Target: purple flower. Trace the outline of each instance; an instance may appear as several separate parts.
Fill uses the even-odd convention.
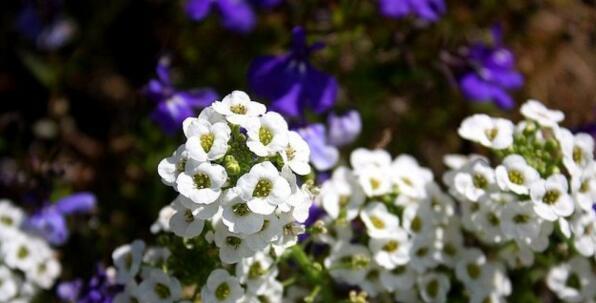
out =
[[[279,4],[282,0],[252,0],[254,1],[240,0],[188,0],[185,6],[185,10],[190,19],[194,21],[201,21],[207,17],[211,11],[216,10],[221,17],[223,26],[231,30],[243,33],[251,31],[255,25],[256,21],[256,17],[251,4],[266,8],[270,8]]]
[[[73,214],[90,213],[95,207],[96,203],[96,199],[93,194],[85,192],[81,192],[63,198],[55,203],[46,206],[28,218],[25,224],[25,228],[36,234],[44,238],[50,243],[54,245],[60,245],[66,242],[69,236],[69,232],[65,216]]]
[[[342,116],[338,116],[334,113],[331,113],[328,117],[327,122],[329,130],[329,142],[333,145],[339,147],[347,145],[353,142],[357,138],[361,131],[362,125],[360,114],[356,110],[352,110]]]
[[[443,0],[380,0],[379,4],[381,13],[386,17],[395,18],[402,18],[411,15],[416,16],[427,21],[434,22],[438,20],[442,14],[444,14],[446,10],[446,6]]]
[[[36,44],[39,49],[52,51],[60,48],[72,39],[76,30],[75,24],[67,18],[63,16],[63,3],[59,0],[51,0],[49,1],[44,1],[44,5],[40,5],[34,1],[26,1],[17,16],[15,25],[17,30],[27,39]]]
[[[105,269],[103,266],[98,266],[95,274],[85,283],[80,279],[60,283],[57,288],[57,295],[61,300],[69,302],[84,303],[111,303],[114,297],[122,287],[109,279]]]
[[[304,128],[298,129],[298,132],[308,144],[311,150],[310,161],[316,169],[322,171],[331,169],[337,162],[339,158],[339,152],[337,148],[329,143],[328,143],[325,126],[322,124],[313,124]]]
[[[179,91],[174,87],[170,77],[169,60],[167,57],[162,57],[159,61],[156,70],[157,78],[151,79],[144,89],[145,95],[157,103],[157,105],[151,116],[154,121],[159,124],[166,134],[175,134],[181,127],[183,120],[195,114],[195,110],[209,105],[218,98],[217,93],[210,88],[194,89],[186,91]]]
[[[309,46],[306,41],[305,31],[300,27],[295,27],[292,33],[292,45],[289,53],[277,56],[265,56],[256,58],[252,63],[248,71],[249,85],[257,95],[272,100],[272,109],[290,117],[300,116],[307,108],[317,113],[322,113],[328,110],[334,105],[338,89],[338,85],[334,77],[321,72],[314,68],[309,62],[310,54],[324,46],[319,42]]]
[[[460,89],[466,98],[473,101],[482,102],[493,102],[503,109],[510,109],[514,107],[514,100],[509,96],[508,91],[516,89],[522,86],[524,82],[523,77],[515,68],[515,59],[513,53],[508,49],[502,45],[502,35],[499,27],[493,27],[492,34],[494,42],[493,45],[489,45],[481,43],[476,44],[470,47],[467,58],[469,65],[468,71],[461,76],[459,80]]]

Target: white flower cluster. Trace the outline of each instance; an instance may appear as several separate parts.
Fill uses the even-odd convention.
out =
[[[558,249],[569,252],[570,260],[550,270],[546,284],[563,300],[570,302],[591,302],[596,294],[596,275],[589,268],[594,265],[596,246],[596,213],[592,207],[596,199],[596,166],[593,155],[594,147],[593,138],[586,134],[573,134],[558,124],[565,118],[562,112],[548,109],[538,101],[530,100],[521,107],[521,113],[527,119],[515,125],[508,120],[481,115],[475,115],[464,120],[458,132],[464,138],[481,144],[493,150],[495,154],[504,159],[493,169],[488,159],[481,156],[451,157],[446,161],[452,170],[445,174],[444,180],[450,192],[459,202],[463,227],[474,235],[484,244],[493,247],[501,259],[511,268],[533,266],[536,254],[544,252],[555,245],[555,230],[570,242],[572,248],[562,242]]]
[[[207,303],[216,302],[236,302],[249,303],[272,302],[282,302],[283,286],[276,278],[278,271],[275,261],[270,255],[263,252],[259,252],[253,256],[245,259],[235,265],[235,275],[231,275],[227,270],[221,269],[216,269],[210,273],[206,283],[201,290],[201,297],[202,301]]]
[[[166,229],[181,237],[190,238],[201,235],[207,221],[214,232],[213,239],[218,248],[221,261],[226,264],[232,264],[254,255],[272,245],[279,251],[296,243],[297,235],[305,231],[301,223],[307,219],[312,196],[306,189],[298,186],[296,174],[303,175],[309,174],[311,169],[308,163],[310,153],[308,145],[296,132],[288,130],[288,126],[282,116],[274,112],[267,112],[264,105],[253,101],[244,92],[235,91],[201,111],[198,118],[189,118],[184,121],[183,128],[187,141],[176,150],[172,156],[159,162],[158,170],[163,182],[179,192],[179,196],[164,210],[154,230]]]
[[[0,302],[30,302],[40,289],[50,289],[61,272],[61,267],[53,251],[43,239],[25,232],[20,228],[25,218],[25,213],[8,200],[0,200]]]
[[[131,243],[118,247],[112,254],[115,270],[109,271],[108,278],[112,280],[113,284],[125,285],[123,291],[118,294],[114,297],[114,303],[142,302],[147,303],[189,303],[191,302],[182,300],[183,292],[182,287],[179,281],[169,273],[162,270],[163,266],[172,253],[166,248],[158,247],[146,248],[145,243],[141,240],[136,240]]]
[[[475,274],[470,278],[465,270],[457,277],[463,281],[469,281],[477,286],[470,295],[474,298],[471,302],[480,302],[491,294],[497,299],[510,293],[510,286],[500,265],[486,260],[481,251],[465,249],[454,204],[450,196],[442,192],[438,184],[434,183],[431,171],[419,165],[415,159],[408,155],[402,155],[392,160],[390,155],[382,150],[357,149],[350,155],[352,170],[342,166],[335,170],[331,178],[323,184],[317,202],[329,215],[326,223],[330,232],[319,235],[316,239],[331,245],[331,252],[324,262],[327,269],[336,281],[360,287],[371,297],[377,297],[382,293],[391,293],[397,302],[445,302],[451,286],[448,273],[477,259],[484,262],[474,267]]]
[[[449,193],[442,192],[429,170],[422,167],[410,156],[402,155],[393,160],[386,151],[359,149],[354,151],[350,158],[352,169],[341,167],[335,170],[331,178],[323,184],[316,202],[329,216],[323,220],[329,232],[317,235],[317,240],[331,245],[330,253],[324,265],[337,282],[361,287],[371,298],[383,293],[393,293],[395,300],[402,302],[446,302],[452,282],[449,277],[453,276],[465,287],[462,296],[472,302],[504,302],[513,290],[508,270],[534,266],[536,254],[552,253],[561,264],[551,268],[546,283],[561,300],[572,302],[593,302],[596,291],[595,258],[596,246],[596,213],[592,207],[596,199],[596,167],[593,156],[594,144],[591,136],[573,133],[557,124],[564,118],[561,112],[549,110],[535,100],[522,105],[522,114],[528,119],[515,125],[508,120],[481,115],[475,115],[464,120],[458,132],[464,138],[477,142],[493,151],[494,155],[503,160],[494,168],[487,158],[478,155],[466,156],[451,155],[444,159],[450,170],[442,177]]]

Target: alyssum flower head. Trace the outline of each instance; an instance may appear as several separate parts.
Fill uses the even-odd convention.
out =
[[[311,169],[308,163],[310,152],[308,145],[297,133],[290,131],[284,119],[276,112],[267,112],[264,105],[254,101],[245,92],[235,91],[204,109],[197,118],[187,118],[182,125],[187,140],[172,155],[159,163],[158,171],[164,183],[174,188],[180,195],[171,205],[168,230],[181,237],[192,238],[201,235],[207,226],[213,235],[222,263],[236,263],[270,246],[282,249],[295,243],[297,234],[303,230],[299,221],[305,221],[311,201],[310,191],[297,185],[297,175],[309,174]]]

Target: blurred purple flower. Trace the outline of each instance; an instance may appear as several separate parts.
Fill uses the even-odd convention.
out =
[[[298,132],[308,144],[311,150],[310,161],[317,170],[322,171],[331,169],[337,162],[339,158],[339,152],[337,148],[329,143],[327,139],[326,130],[324,124],[313,124],[297,130]]]
[[[50,243],[54,245],[60,245],[66,242],[69,236],[69,232],[65,216],[73,214],[90,213],[96,207],[96,199],[93,194],[85,192],[81,192],[62,198],[54,204],[47,205],[28,218],[25,224],[25,228],[36,234],[44,238]]]
[[[292,33],[292,45],[289,53],[277,56],[264,56],[256,58],[251,64],[248,74],[249,84],[252,90],[258,95],[272,100],[272,109],[290,117],[300,116],[307,108],[319,113],[323,113],[331,108],[335,102],[338,89],[338,85],[335,78],[319,71],[310,64],[309,59],[311,53],[323,47],[322,43],[316,43],[312,45],[307,44],[305,32],[301,27],[295,27]]]
[[[157,78],[151,79],[144,89],[145,95],[157,103],[157,105],[151,116],[154,121],[168,134],[173,134],[180,130],[183,120],[194,115],[196,109],[205,107],[209,105],[218,98],[217,92],[209,88],[193,89],[185,91],[179,91],[174,87],[170,77],[170,60],[166,57],[162,57],[159,61],[156,70]]]
[[[424,20],[432,22],[437,21],[446,10],[446,6],[443,0],[380,0],[379,4],[382,15],[392,18],[402,18],[410,15],[414,15]]]
[[[221,17],[223,26],[231,30],[243,33],[251,31],[255,25],[256,21],[256,17],[252,5],[268,8],[274,7],[279,4],[282,0],[254,0],[250,1],[246,0],[188,0],[185,6],[185,10],[190,19],[194,21],[201,21],[207,17],[212,10],[217,10]]]
[[[480,102],[493,102],[503,109],[510,109],[514,107],[514,100],[509,96],[508,91],[516,89],[522,86],[524,82],[523,77],[516,69],[514,55],[510,50],[502,45],[502,35],[500,27],[496,26],[492,29],[493,45],[488,45],[481,42],[471,46],[467,55],[467,60],[471,68],[459,78],[459,82],[460,88],[465,97],[470,100]]]
[[[95,274],[85,283],[80,279],[60,283],[57,288],[57,296],[63,301],[81,303],[111,303],[115,295],[120,291],[122,287],[113,281],[111,281],[103,266],[98,266]]]
[[[344,116],[339,116],[332,112],[328,117],[327,122],[329,130],[329,142],[333,145],[339,147],[344,146],[353,142],[357,138],[361,131],[362,125],[360,114],[356,110],[352,110],[343,115]]]
[[[56,50],[60,48],[70,41],[76,32],[76,28],[75,24],[63,15],[63,3],[59,0],[46,1],[41,5],[35,1],[26,1],[17,16],[15,25],[17,30],[27,39],[35,43],[38,48],[44,50]]]

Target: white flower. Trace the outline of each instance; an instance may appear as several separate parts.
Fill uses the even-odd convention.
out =
[[[179,195],[172,203],[172,207],[175,212],[171,217],[168,225],[171,231],[181,237],[191,238],[199,235],[202,233],[206,219],[213,217],[219,209],[219,205],[217,203],[207,204],[195,204],[187,198],[181,195]]]
[[[568,302],[588,302],[588,300],[592,298],[591,293],[593,292],[594,282],[596,278],[591,271],[592,266],[586,258],[575,256],[569,262],[561,264],[555,267],[551,268],[547,276],[546,281],[549,288],[562,300]]]
[[[210,107],[206,107],[199,113],[198,120],[203,120],[213,124],[220,122],[225,122],[226,118],[221,114],[216,111],[212,106],[208,106]],[[185,119],[185,121],[183,121],[183,128],[184,134],[187,134],[187,128],[193,120],[189,120],[187,123]]]
[[[179,281],[175,278],[168,275],[160,269],[156,269],[152,268],[145,280],[139,285],[138,290],[140,301],[150,303],[172,303],[181,299],[182,295],[182,288]]]
[[[330,254],[324,261],[325,266],[329,271],[331,275],[335,280],[353,285],[358,285],[364,280],[371,265],[371,260],[369,250],[364,246],[356,244],[352,244],[342,241],[333,246]]]
[[[409,260],[410,241],[409,241],[407,233],[401,229],[395,229],[388,237],[382,238],[370,238],[368,245],[373,255],[374,260],[382,267],[390,270],[394,269],[398,266],[406,264]]]
[[[573,175],[571,181],[571,190],[575,201],[578,206],[582,209],[589,212],[592,208],[592,206],[596,200],[596,165],[593,164],[588,168],[582,171],[581,173]]]
[[[453,267],[459,259],[461,253],[465,250],[463,237],[461,229],[461,225],[457,217],[452,217],[447,224],[443,227],[438,227],[439,231],[439,235],[441,251],[440,258],[441,263],[449,267]]]
[[[494,190],[496,183],[494,170],[489,166],[487,162],[482,159],[477,159],[469,162],[460,170],[455,173],[453,181],[454,181],[453,187],[456,193],[473,202],[477,202],[480,197],[484,195],[489,191]]]
[[[10,267],[18,269],[25,272],[33,269],[37,262],[37,253],[36,241],[25,234],[18,232],[13,234],[10,241],[3,241],[2,245],[0,246],[1,254],[6,265]]]
[[[428,269],[436,267],[438,264],[438,260],[440,260],[440,253],[435,233],[439,231],[428,232],[417,236],[413,239],[412,244],[410,251],[410,261],[408,264],[415,270],[419,273],[425,272]]]
[[[483,196],[478,203],[480,206],[478,210],[471,219],[475,226],[476,234],[484,241],[490,243],[499,243],[503,241],[502,224],[502,218],[501,220],[503,206],[494,200],[493,199],[494,196],[500,197],[502,194],[501,192],[490,195]]]
[[[567,179],[561,174],[550,175],[546,180],[539,180],[532,184],[530,191],[530,195],[531,199],[534,204],[534,211],[542,218],[549,221],[554,221],[561,217],[566,217],[572,214],[574,210],[574,204],[568,193],[568,186]]]
[[[399,225],[399,218],[393,214],[389,213],[385,205],[379,202],[372,202],[366,206],[360,213],[360,217],[366,226],[368,235],[372,238],[385,238],[390,236],[395,233]]]
[[[145,243],[141,240],[136,240],[129,244],[121,246],[114,250],[112,254],[112,258],[117,270],[117,274],[116,279],[118,283],[125,284],[134,279],[137,273],[139,272],[143,256],[143,252],[145,248]]]
[[[275,112],[268,112],[259,118],[246,125],[248,139],[246,143],[247,147],[255,154],[262,157],[272,156],[279,152],[284,151],[288,144],[288,125],[284,118],[279,114]]]
[[[418,279],[417,283],[420,295],[424,302],[428,302],[439,303],[446,302],[447,291],[448,292],[450,288],[450,284],[449,279],[446,275],[438,273],[431,273],[422,274]]]
[[[310,191],[307,184],[303,184],[302,187],[298,187],[296,175],[287,167],[283,167],[282,170],[281,175],[287,180],[290,185],[291,190],[291,194],[285,203],[279,205],[279,209],[284,212],[290,212],[295,220],[299,222],[305,222],[308,218],[310,208],[313,202],[314,196]]]
[[[516,242],[511,242],[514,244],[503,247],[498,253],[500,258],[507,262],[508,266],[515,269],[532,266],[534,262],[534,253],[529,246],[524,244],[520,244]]]
[[[376,150],[371,150],[363,148],[357,148],[351,153],[350,158],[350,163],[355,172],[371,166],[379,168],[387,168],[391,163],[391,157],[389,153],[383,150],[378,149]]]
[[[169,223],[171,218],[174,214],[175,213],[175,209],[170,204],[163,207],[160,211],[158,215],[158,219],[151,225],[150,229],[151,233],[156,234],[162,231],[166,231],[164,232],[170,231],[170,228]]]
[[[411,155],[400,155],[395,159],[391,165],[390,172],[391,180],[398,188],[400,193],[412,198],[425,198],[427,194],[426,187],[433,179],[433,175],[431,171],[420,166],[416,160]]]
[[[380,277],[380,281],[383,286],[389,291],[404,290],[413,288],[416,281],[416,273],[411,267],[406,265],[405,265],[395,267],[392,271],[381,271]]]
[[[485,271],[487,268],[487,261],[485,256],[482,251],[476,248],[468,248],[461,253],[460,259],[457,263],[455,268],[455,272],[458,279],[464,283],[468,288],[472,288],[482,282],[485,276]]]
[[[306,175],[311,172],[311,168],[309,164],[310,155],[310,151],[309,146],[305,140],[295,131],[290,131],[288,134],[288,143],[286,147],[281,151],[281,156],[285,164],[289,166],[296,174],[302,175]]]
[[[214,237],[215,243],[219,248],[219,256],[222,262],[226,264],[231,264],[236,263],[245,258],[253,255],[254,251],[249,248],[245,239],[245,235],[232,233],[228,231],[227,227],[221,223],[215,226],[215,232]]]
[[[364,280],[358,285],[369,297],[377,297],[381,292],[385,291],[384,287],[382,284],[380,279],[381,273],[387,271],[373,262],[371,265],[371,267],[366,275]]]
[[[280,220],[277,215],[273,214],[266,216],[263,226],[258,232],[246,236],[245,241],[248,247],[254,251],[260,251],[264,249],[275,240],[279,236],[282,231],[282,224]]]
[[[27,273],[28,278],[35,283],[40,287],[44,289],[50,289],[53,285],[55,281],[61,273],[61,267],[60,263],[56,260],[52,258],[44,258],[37,261],[37,264],[31,269]]]
[[[529,100],[521,106],[520,112],[528,119],[538,122],[541,126],[548,127],[554,127],[565,118],[563,112],[556,110],[551,110],[544,106],[540,101],[534,100]]]
[[[573,240],[575,249],[582,255],[586,257],[593,256],[596,252],[596,215],[594,211],[590,210],[591,211],[577,213],[571,225],[572,231],[573,229],[574,238]]]
[[[168,260],[171,255],[171,251],[166,247],[159,247],[155,246],[157,247],[148,247],[143,257],[143,262],[158,266],[160,266],[164,264]]]
[[[241,283],[247,285],[247,291],[257,294],[262,294],[266,292],[269,285],[268,281],[275,278],[278,272],[273,259],[267,254],[261,251],[256,253],[253,257],[245,258],[236,264],[235,273]]]
[[[222,218],[222,222],[227,226],[229,231],[234,233],[251,234],[258,232],[262,229],[264,221],[264,215],[254,213],[250,210],[246,202],[239,197],[234,190],[226,190],[222,196],[222,205],[223,209]]]
[[[186,163],[188,159],[188,152],[184,145],[180,145],[172,155],[172,156],[163,159],[159,162],[158,167],[158,174],[160,175],[162,182],[166,185],[170,186],[174,186],[176,182],[178,175],[184,171]]]
[[[24,219],[24,214],[21,209],[16,207],[8,200],[2,199],[4,200],[0,200],[0,239],[3,239],[9,237],[19,230],[20,225]]]
[[[295,245],[297,242],[297,237],[305,232],[305,228],[303,224],[296,222],[292,215],[288,213],[283,213],[279,215],[279,223],[282,229],[280,234],[275,242],[275,245],[285,248]]]
[[[250,210],[258,214],[268,215],[274,212],[277,205],[284,203],[286,199],[290,196],[291,192],[290,186],[287,180],[282,177],[276,167],[270,162],[266,161],[253,166],[249,172],[238,179],[235,189],[239,196],[246,201]]]
[[[260,103],[251,101],[249,96],[245,93],[241,91],[234,91],[223,98],[223,101],[215,101],[211,106],[216,112],[224,116],[229,123],[244,126],[266,112],[266,107]]]
[[[230,275],[226,270],[220,269],[216,269],[210,273],[206,283],[201,290],[201,298],[204,303],[230,303],[237,302],[244,296],[244,290],[236,277]]]
[[[580,174],[585,170],[589,168],[594,161],[593,155],[594,149],[594,139],[589,134],[581,133],[574,135],[567,129],[560,128],[554,133],[560,144],[563,155],[563,163],[572,176]]]
[[[391,181],[388,177],[388,172],[386,168],[385,169],[378,167],[370,165],[371,166],[364,167],[358,170],[357,173],[358,181],[366,196],[370,197],[381,196],[386,194],[391,191]]]
[[[356,182],[356,180],[352,172],[348,169],[344,167],[338,167],[333,173],[331,178],[322,185],[320,193],[317,198],[319,202],[331,218],[338,219],[342,214],[347,220],[351,220],[358,216],[359,207],[363,204],[366,198],[364,193],[361,188]]]
[[[185,146],[189,156],[190,157],[200,162],[216,160],[222,158],[226,153],[229,147],[228,142],[231,135],[231,131],[226,122],[220,122],[212,124],[204,120],[193,120],[188,127],[186,133],[187,139]]]
[[[219,197],[221,193],[221,189],[224,185],[227,179],[227,173],[224,167],[220,165],[207,162],[200,163],[196,161],[189,159],[186,164],[185,171],[179,175],[176,181],[178,191],[195,203],[202,204],[207,204],[214,203]]]
[[[458,133],[462,138],[479,143],[483,146],[498,150],[507,148],[511,146],[513,142],[513,136],[514,126],[512,122],[508,120],[500,118],[492,118],[484,114],[476,114],[465,119],[460,126],[458,130]]]
[[[10,269],[9,270],[6,266],[0,265],[0,302],[12,302],[9,300],[17,295],[18,291],[18,284],[20,282]]]
[[[433,222],[432,213],[429,207],[429,203],[423,203],[419,204],[413,204],[406,206],[403,212],[402,217],[402,224],[406,231],[413,235],[417,235],[424,234],[430,232],[433,228]]]
[[[495,171],[497,183],[502,190],[508,190],[521,195],[527,195],[529,192],[529,186],[535,181],[541,179],[537,171],[526,163],[525,159],[519,155],[514,154],[508,156],[503,160],[503,164],[498,166]]]
[[[541,226],[540,222],[533,209],[533,204],[529,201],[525,201],[521,202],[510,203],[503,208],[501,221],[502,221],[501,227],[505,235],[509,238],[513,239],[519,243],[528,244],[540,234]]]

